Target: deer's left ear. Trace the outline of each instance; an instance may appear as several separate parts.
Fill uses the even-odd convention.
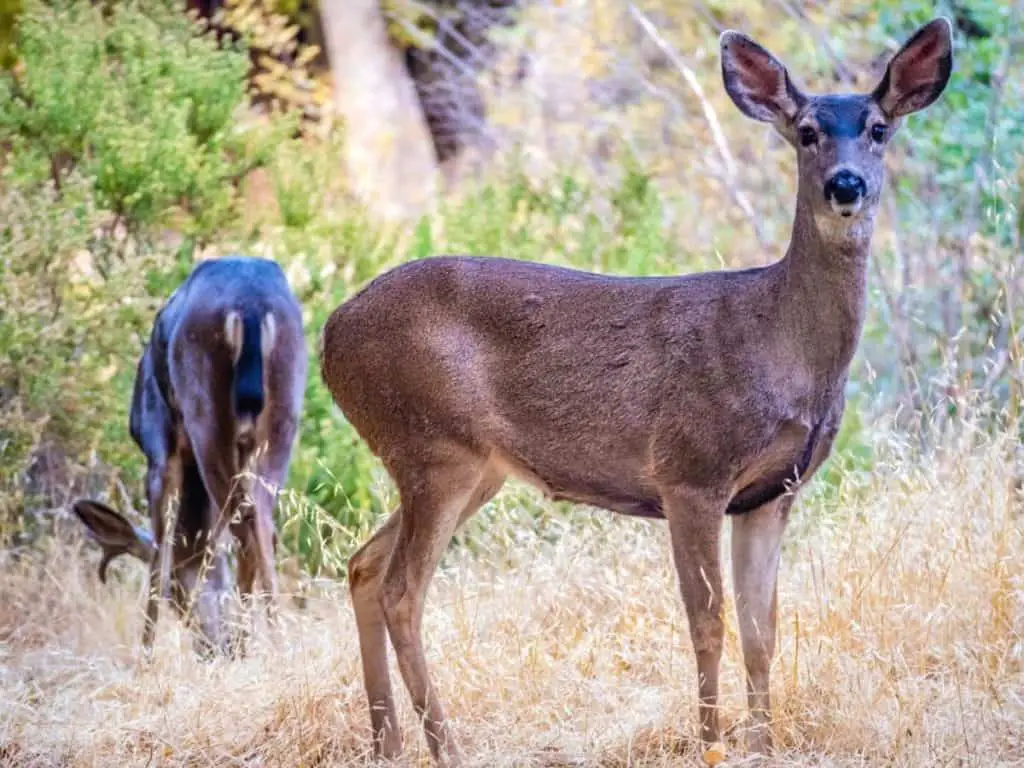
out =
[[[940,96],[947,84],[952,70],[952,25],[948,19],[940,17],[921,27],[894,56],[889,63],[885,75],[872,94],[878,104],[888,117],[895,119],[923,109],[931,104]]]

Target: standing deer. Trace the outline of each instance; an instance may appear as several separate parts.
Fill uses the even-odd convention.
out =
[[[863,323],[869,248],[884,175],[883,153],[903,118],[938,99],[953,67],[951,25],[941,17],[920,28],[891,60],[881,82],[869,95],[810,95],[798,88],[781,62],[753,40],[733,30],[720,36],[723,83],[734,104],[748,117],[771,124],[797,151],[799,180],[792,237],[784,258],[766,267],[673,277],[623,278],[497,258],[440,257],[409,263],[382,275],[331,315],[323,332],[322,375],[338,405],[393,477],[401,505],[349,562],[349,575],[376,751],[389,758],[402,751],[386,658],[386,632],[436,761],[456,765],[461,757],[427,669],[421,635],[425,590],[452,534],[514,475],[553,497],[630,515],[666,519],[698,668],[700,734],[705,744],[719,741],[718,674],[723,643],[721,541],[724,518],[731,514],[733,574],[751,717],[748,746],[759,753],[770,749],[769,669],[775,648],[777,568],[794,485],[812,476],[829,453],[844,409],[844,387]]]
[[[277,591],[275,568],[276,536],[273,519],[274,492],[285,480],[302,404],[307,366],[301,312],[280,267],[271,260],[238,257],[208,261],[198,265],[158,313],[149,342],[138,365],[130,413],[130,434],[148,460],[146,490],[153,533],[131,525],[123,516],[96,500],[77,500],[72,509],[104,551],[98,574],[103,582],[110,559],[128,553],[150,564],[149,590],[142,642],[147,655],[151,650],[164,578],[160,554],[164,537],[168,502],[177,490],[180,498],[171,544],[170,585],[175,610],[198,625],[197,648],[204,653],[227,650],[229,637],[224,599],[235,586],[221,539],[228,525],[240,545],[238,557],[238,586],[246,604],[251,599],[257,577],[267,597],[267,609],[272,617]],[[241,475],[252,460],[255,483]]]

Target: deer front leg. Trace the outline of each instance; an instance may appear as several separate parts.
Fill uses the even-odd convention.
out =
[[[683,486],[674,488],[663,494],[663,503],[670,530],[672,550],[697,662],[699,703],[700,733],[702,744],[709,745],[720,740],[718,710],[719,668],[723,645],[724,629],[722,615],[723,597],[721,567],[720,542],[726,501],[718,495]]]
[[[775,650],[776,634],[777,578],[782,538],[793,496],[786,496],[749,512],[732,517],[732,562],[736,607],[745,665],[751,725],[747,738],[748,751],[764,754],[771,749],[770,716],[770,668]]]

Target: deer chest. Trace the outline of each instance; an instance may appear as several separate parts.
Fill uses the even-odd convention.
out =
[[[802,420],[789,420],[780,422],[767,442],[740,470],[734,483],[734,493],[727,509],[728,514],[739,514],[753,510],[787,493],[794,492],[800,484],[811,476],[827,453],[834,433],[827,416],[814,423]]]

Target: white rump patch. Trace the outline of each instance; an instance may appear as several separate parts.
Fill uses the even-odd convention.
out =
[[[264,359],[268,358],[274,346],[276,339],[276,320],[273,313],[267,313],[263,318],[261,326],[261,352]]]
[[[241,316],[239,312],[232,310],[227,313],[225,317],[224,326],[225,339],[232,353],[233,364],[237,364],[241,354],[243,341],[243,326]]]

